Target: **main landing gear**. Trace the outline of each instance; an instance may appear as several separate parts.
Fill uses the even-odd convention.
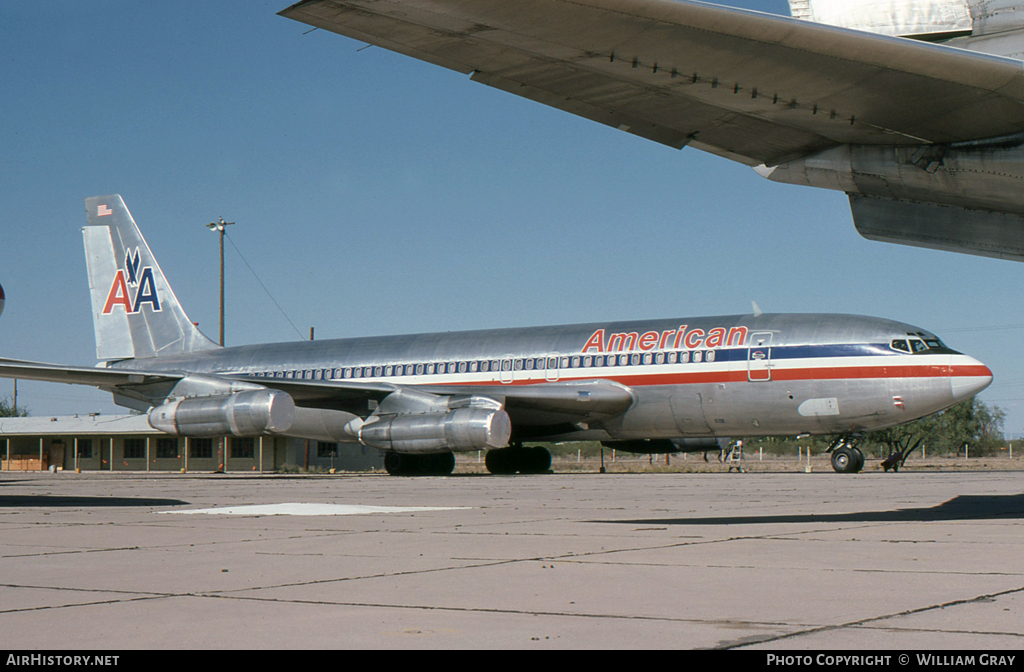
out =
[[[551,465],[551,453],[541,446],[524,447],[520,444],[515,444],[511,447],[487,451],[485,461],[486,467],[491,474],[501,475],[524,474],[540,474],[549,473]],[[451,452],[424,455],[399,453],[390,450],[384,456],[384,468],[390,476],[447,476],[453,473],[455,465],[455,455]]]
[[[551,455],[548,450],[540,446],[524,447],[520,444],[514,444],[510,447],[488,450],[485,459],[485,464],[489,472],[496,475],[529,474],[543,474],[549,472],[551,465]]]
[[[849,436],[845,435],[835,438],[826,452],[831,453],[831,463],[834,470],[839,473],[859,473],[863,468],[865,460],[863,453],[856,446],[856,440]]]
[[[455,455],[451,452],[421,455],[387,452],[384,459],[384,465],[388,475],[403,476],[447,476],[453,472],[455,465]]]

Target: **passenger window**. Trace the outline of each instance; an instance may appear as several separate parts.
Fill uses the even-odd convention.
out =
[[[711,362],[715,361],[716,356],[716,352],[713,350],[707,352],[706,360],[707,362]]]
[[[693,354],[692,361],[696,363],[700,363],[702,360],[703,355],[701,351],[695,351]]]
[[[690,359],[690,355],[688,351],[680,353],[679,358],[679,362],[682,363],[688,363]]]
[[[891,342],[890,347],[895,350],[909,353],[910,351],[906,341],[902,339],[895,339]]]
[[[460,362],[458,366],[459,373],[465,373],[467,370],[467,363],[465,362]]]
[[[577,356],[578,357],[573,357],[571,360],[571,368],[580,368],[581,358]]]

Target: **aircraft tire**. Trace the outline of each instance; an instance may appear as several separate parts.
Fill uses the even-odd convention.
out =
[[[854,473],[858,473],[861,472],[865,464],[865,458],[863,454],[859,448],[852,448],[855,458]]]
[[[490,449],[485,456],[485,465],[489,473],[496,475],[511,475],[517,472],[514,456],[511,449],[508,448]]]
[[[533,446],[522,449],[529,452],[521,457],[523,458],[519,471],[520,473],[529,474],[542,474],[550,472],[551,462],[551,455],[549,451],[541,446]]]
[[[384,462],[385,469],[389,475],[398,476],[447,476],[453,472],[455,465],[455,455],[451,452],[423,455],[402,454],[391,451],[386,454]]]
[[[852,449],[845,447],[840,447],[833,451],[831,457],[831,463],[835,472],[840,473],[854,473],[858,471],[857,464],[856,452]]]
[[[449,452],[432,455],[429,455],[431,471],[430,475],[441,476],[446,476],[451,475],[454,470],[455,464],[455,457],[454,452]]]
[[[393,476],[408,475],[405,473],[406,465],[406,456],[390,451],[385,454],[384,461],[384,467],[388,474]]]

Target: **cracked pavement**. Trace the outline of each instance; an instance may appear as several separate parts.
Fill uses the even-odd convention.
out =
[[[7,648],[542,648],[1021,649],[1024,645],[1024,484],[1015,472],[860,474],[579,474],[503,477],[394,478],[381,475],[285,476],[3,472],[0,478],[0,641]],[[281,504],[280,514],[175,516],[165,512]],[[454,510],[344,509],[340,507],[467,507]],[[295,511],[344,511],[351,515],[285,515]],[[296,508],[295,503],[336,506]]]

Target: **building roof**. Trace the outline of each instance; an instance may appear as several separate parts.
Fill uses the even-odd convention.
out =
[[[147,415],[89,415],[62,416],[58,417],[50,416],[0,418],[0,437],[21,436],[77,436],[96,435],[104,436],[117,435],[165,435],[165,433],[150,427]]]

